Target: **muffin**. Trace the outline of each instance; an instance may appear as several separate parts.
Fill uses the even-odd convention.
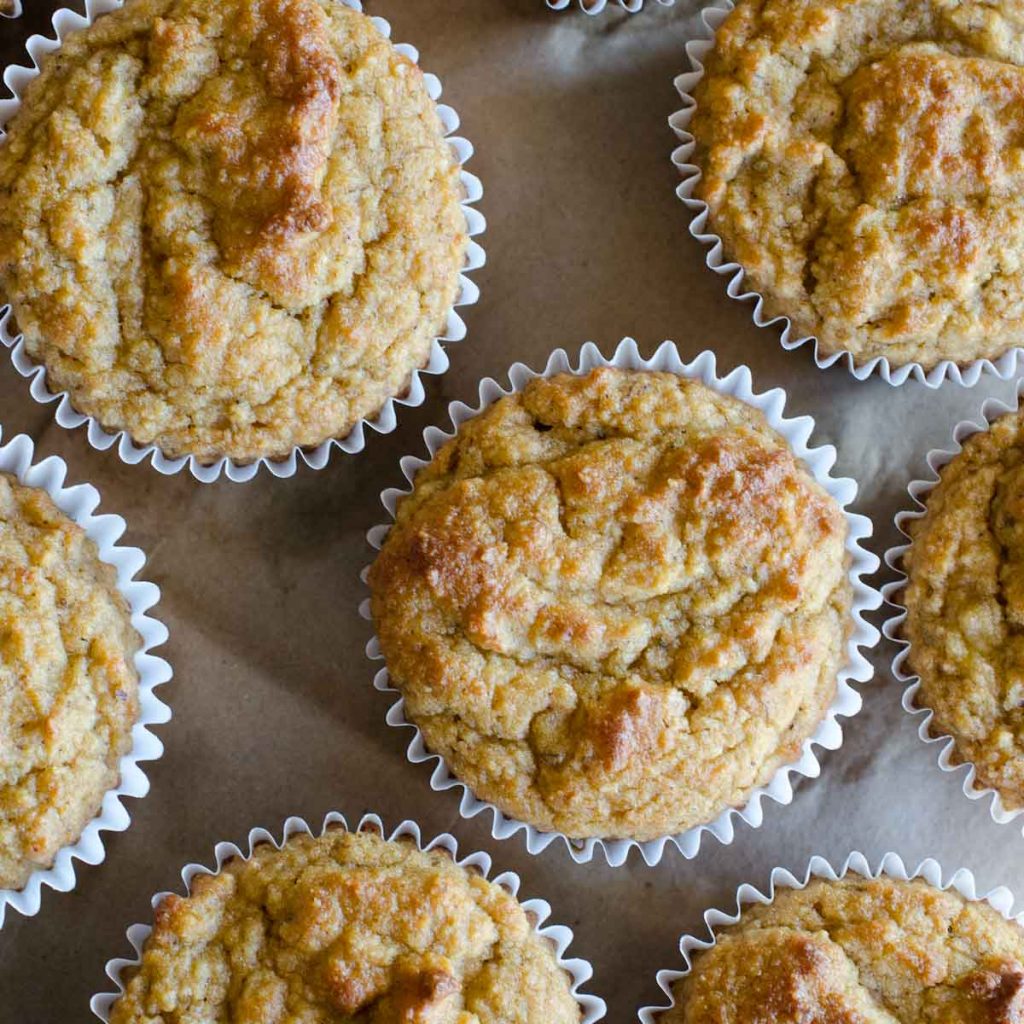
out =
[[[938,890],[924,882],[850,877],[837,882],[815,880],[803,890],[781,889],[770,904],[746,907],[738,924],[720,934],[714,946],[694,956],[692,971],[674,987],[674,1007],[659,1018],[659,1024],[749,1024],[762,1021],[774,1024],[826,1024],[1010,1024],[1024,1017],[1024,931],[985,903],[968,901],[955,892]]]
[[[142,643],[131,625],[129,608],[117,588],[115,569],[100,560],[94,541],[60,511],[44,491],[20,485],[13,477],[0,473],[0,888],[21,889],[35,870],[50,867],[59,849],[75,841],[100,808],[104,794],[119,783],[118,759],[132,748],[132,728],[139,715],[138,679],[133,660]]]
[[[281,850],[267,844],[257,847],[251,860],[231,859],[217,875],[197,875],[186,898],[167,894],[157,908],[155,926],[143,949],[140,963],[111,1009],[110,1024],[201,1024],[230,1020],[234,1024],[263,1024],[270,1021],[358,1021],[367,1024],[577,1024],[581,1015],[566,972],[559,966],[552,946],[534,930],[523,908],[506,890],[455,864],[444,850],[421,852],[409,841],[387,842],[374,833],[337,830],[315,839],[304,833],[292,837]]]
[[[512,818],[574,838],[610,837],[646,840],[694,827],[739,804],[797,754],[832,703],[845,653],[851,602],[844,515],[757,409],[673,374],[600,369],[585,375],[536,379],[468,422],[418,475],[369,574],[372,611],[391,681],[403,694],[405,714],[464,784]]]
[[[68,391],[76,410],[170,456],[193,455],[200,461],[273,459],[345,434],[409,387],[413,373],[423,365],[457,295],[467,240],[460,173],[420,70],[379,33],[369,18],[333,0],[132,0],[68,38],[29,87],[0,152],[0,289],[11,303],[29,355],[45,365],[51,390]]]
[[[1019,343],[1024,323],[1024,201],[1020,197],[1024,176],[1024,56],[1018,0],[902,0],[741,0],[721,26],[695,94],[696,108],[690,128],[697,143],[693,160],[703,175],[693,194],[709,206],[709,230],[722,237],[726,258],[741,263],[750,285],[764,296],[767,315],[787,315],[800,335],[817,335],[822,353],[851,352],[859,362],[882,356],[895,366],[915,362],[928,369],[944,359],[960,364],[998,356]]]
[[[1024,808],[1024,415],[1018,412],[1001,417],[987,430],[972,435],[963,443],[963,450],[942,469],[940,481],[928,495],[925,514],[903,525],[912,541],[901,562],[908,580],[901,600],[908,612],[900,633],[910,645],[905,668],[922,679],[915,701],[933,712],[932,732],[954,737],[954,761],[973,763],[978,783],[999,793],[1007,809]]]

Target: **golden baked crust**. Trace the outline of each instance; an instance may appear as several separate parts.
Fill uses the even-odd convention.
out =
[[[660,1024],[1017,1024],[1024,1019],[1024,931],[985,903],[967,901],[955,892],[944,892],[921,881],[846,879],[838,882],[814,881],[804,890],[780,889],[771,905],[746,907],[739,923],[721,934],[714,948],[696,954],[692,973],[676,985],[674,1009],[660,1017]]]
[[[141,965],[112,1009],[111,1024],[268,1024],[272,1021],[404,1024],[578,1024],[581,1011],[550,945],[534,931],[522,907],[504,889],[456,865],[442,849],[423,854],[409,841],[386,842],[375,834],[331,830],[318,840],[304,834],[291,838],[280,851],[268,844],[258,847],[250,861],[232,860],[218,875],[196,877],[190,897],[166,896],[156,911],[155,929],[145,943]]]
[[[959,363],[999,355],[1019,342],[1024,323],[1024,147],[1024,10],[1018,0],[742,0],[722,25],[696,94],[697,108],[690,128],[698,143],[694,160],[704,174],[695,194],[710,205],[710,228],[723,239],[727,257],[741,263],[772,315],[788,314],[799,334],[816,334],[824,352],[850,351],[863,360],[884,355],[896,366],[914,360],[928,368],[945,358]]]
[[[456,294],[467,241],[459,172],[419,70],[378,33],[369,18],[331,0],[133,0],[67,40],[29,89],[0,152],[0,286],[11,301],[30,356],[47,365],[51,389],[68,390],[77,409],[168,454],[249,461],[344,435],[406,388],[414,371],[424,365]]]
[[[519,819],[575,837],[619,835],[645,840],[709,821],[794,758],[831,703],[844,653],[850,599],[843,514],[756,409],[671,374],[600,370],[583,377],[540,378],[467,423],[417,478],[370,573],[373,613],[389,672],[426,741],[478,795]]]
[[[95,546],[82,529],[63,514],[44,491],[20,485],[14,478],[0,473],[0,888],[21,888],[35,869],[49,867],[60,848],[75,840],[99,810],[103,795],[118,783],[118,759],[131,749],[131,730],[138,717],[138,679],[133,660],[141,642],[131,625],[129,609],[117,588],[115,569],[100,560]]]
[[[980,785],[997,789],[1008,808],[1024,807],[1024,531],[1024,416],[1019,413],[1002,416],[989,429],[967,438],[960,453],[942,469],[940,481],[927,497],[927,514],[906,524],[913,543],[902,559],[908,582],[902,598],[908,613],[901,632],[910,645],[907,668],[922,678],[916,702],[934,711],[933,732],[954,737],[956,759],[974,763]]]

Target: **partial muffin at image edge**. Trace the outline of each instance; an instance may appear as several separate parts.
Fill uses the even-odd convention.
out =
[[[697,143],[692,159],[703,174],[692,195],[708,204],[708,229],[723,240],[725,258],[741,264],[749,286],[764,296],[766,316],[788,316],[798,334],[816,336],[822,353],[850,352],[858,362],[884,355],[893,367],[915,362],[927,370],[946,359],[961,365],[996,358],[1020,343],[1024,281],[1019,255],[1024,245],[1024,152],[1018,142],[1024,123],[1024,55],[1012,4],[926,0],[886,5],[867,0],[741,0],[720,26],[694,94],[696,107],[689,129]]]
[[[28,87],[0,148],[0,295],[10,302],[29,357],[46,367],[48,388],[68,392],[75,410],[171,457],[193,454],[199,461],[276,459],[345,435],[409,388],[414,372],[425,366],[458,293],[468,240],[460,170],[421,71],[382,36],[369,17],[333,0],[132,0],[67,38]]]
[[[573,838],[653,839],[682,832],[738,805],[795,758],[834,700],[852,621],[844,513],[757,409],[671,373],[599,369],[580,377],[566,374],[533,380],[467,422],[417,476],[369,573],[372,614],[391,682],[402,694],[405,715],[464,785],[514,819]]]
[[[234,1024],[252,1024],[276,1018],[284,1009],[297,1018],[379,1021],[506,1021],[510,1024],[578,1024],[582,1012],[553,948],[534,928],[521,904],[501,886],[455,863],[446,849],[422,851],[409,839],[386,841],[376,833],[333,828],[316,839],[304,832],[290,837],[280,850],[267,842],[256,847],[250,859],[232,858],[216,874],[196,876],[189,896],[166,895],[157,907],[155,925],[109,1014],[110,1024],[140,1024],[158,1015],[166,1024],[193,1019],[197,1011],[216,1019],[229,1012]]]
[[[973,763],[978,783],[996,790],[1008,811],[1024,807],[1024,531],[1024,415],[1018,412],[999,417],[989,428],[965,439],[961,452],[942,468],[939,481],[927,497],[924,517],[908,519],[904,526],[911,542],[901,558],[907,582],[898,600],[908,611],[899,636],[909,644],[905,668],[921,679],[914,703],[933,712],[929,732],[953,737],[955,761]]]
[[[75,841],[100,808],[104,794],[118,784],[118,760],[132,748],[132,728],[139,716],[138,677],[133,660],[142,643],[131,624],[130,611],[117,587],[116,570],[99,559],[96,546],[83,529],[62,513],[44,491],[21,485],[8,474],[0,474],[0,889],[21,889],[36,870],[50,867],[59,849]]]
[[[800,1024],[807,1021],[856,1021],[860,1024],[920,1024],[926,1020],[954,1024],[1010,1023],[1024,1013],[1024,929],[984,902],[968,900],[955,891],[938,889],[921,880],[851,878],[812,881],[805,889],[779,889],[770,904],[745,906],[738,923],[716,935],[714,946],[694,954],[692,968],[673,988],[673,1007],[657,1016],[658,1024],[716,1024],[725,1021],[771,1021],[775,1024]]]

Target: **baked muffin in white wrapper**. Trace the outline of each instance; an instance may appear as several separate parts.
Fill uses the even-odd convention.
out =
[[[905,540],[886,552],[886,562],[899,576],[882,589],[886,601],[894,610],[882,631],[900,647],[892,666],[894,677],[905,686],[902,707],[919,721],[918,736],[936,750],[939,768],[957,777],[967,798],[984,802],[996,823],[1024,826],[1024,747],[1020,738],[1022,696],[1018,680],[1019,539],[1016,528],[1022,472],[1019,456],[1022,426],[1019,384],[1013,406],[991,398],[982,405],[980,421],[963,420],[953,428],[951,444],[927,452],[927,475],[908,484],[910,507],[899,512],[894,522]]]
[[[570,928],[548,923],[552,908],[541,899],[520,899],[520,877],[508,871],[491,878],[492,862],[486,853],[459,854],[457,840],[448,833],[426,840],[416,823],[406,820],[388,834],[378,816],[367,813],[352,830],[340,813],[331,812],[316,831],[300,818],[288,818],[280,834],[254,828],[243,845],[217,843],[213,867],[192,863],[182,870],[185,894],[161,893],[153,898],[155,926],[137,924],[127,931],[134,956],[109,961],[106,972],[119,991],[93,996],[90,1008],[105,1024],[127,1024],[151,1019],[154,1012],[167,1022],[227,1017],[238,1024],[273,1019],[287,1002],[289,1012],[307,1019],[427,1020],[482,1019],[521,1024],[594,1024],[605,1016],[605,1001],[580,990],[593,976],[588,962],[566,955],[573,938]]]
[[[420,72],[414,47],[391,44],[388,22],[363,15],[360,0],[226,0],[212,8],[196,0],[88,0],[85,17],[62,7],[53,17],[54,36],[29,39],[31,67],[9,66],[2,77],[13,98],[0,101],[0,291],[0,337],[37,402],[53,403],[61,427],[85,427],[90,443],[132,464],[148,460],[163,475],[187,469],[201,482],[251,480],[262,467],[277,477],[291,477],[300,465],[323,469],[335,448],[351,455],[364,449],[367,431],[394,431],[399,406],[417,406],[425,400],[421,374],[441,374],[449,365],[442,343],[463,340],[467,329],[454,308],[477,301],[478,289],[465,274],[482,266],[480,182],[463,168],[473,153],[434,76]]]
[[[160,757],[164,747],[151,728],[168,722],[172,713],[154,691],[171,677],[170,665],[152,651],[167,641],[167,628],[149,614],[161,595],[157,586],[136,578],[146,563],[142,551],[118,543],[127,526],[120,516],[98,512],[100,494],[89,484],[67,484],[67,465],[56,455],[36,461],[33,442],[22,434],[0,446],[0,623],[0,825],[0,927],[8,911],[34,916],[39,910],[44,886],[65,893],[76,885],[76,862],[98,865],[105,857],[103,833],[124,831],[131,823],[124,797],[143,798],[150,788],[143,765]]]
[[[1024,998],[1024,935],[1020,915],[1012,917],[1014,897],[1005,887],[979,894],[973,874],[964,868],[949,875],[931,858],[911,870],[896,853],[887,853],[875,867],[855,851],[837,869],[825,857],[815,856],[800,876],[777,866],[764,892],[747,883],[738,888],[734,909],[706,911],[704,935],[684,935],[680,941],[682,965],[656,974],[666,1001],[639,1009],[640,1024],[709,1024],[713,1021],[771,1020],[775,1024],[794,1024],[808,1020],[907,1021],[941,1020],[953,1024],[1013,1020]]]
[[[1010,14],[981,0],[952,4],[932,0],[889,6],[865,0],[716,0],[701,12],[702,36],[685,44],[689,68],[674,80],[683,105],[669,120],[680,144],[671,157],[682,179],[676,192],[691,215],[689,231],[707,250],[706,265],[724,280],[727,296],[753,305],[752,318],[758,327],[779,328],[786,351],[809,346],[820,369],[842,363],[857,380],[877,374],[893,386],[914,379],[934,388],[948,380],[971,387],[987,372],[1009,380],[1019,365],[1023,286],[1015,253],[1024,223],[1019,212],[1014,123],[1024,104],[1004,101],[1004,89],[1024,96],[1024,71]],[[1000,112],[981,122],[972,113],[990,107]],[[990,162],[976,160],[979,152],[997,153]]]
[[[622,864],[633,847],[652,865],[670,843],[693,858],[705,832],[731,843],[737,819],[760,826],[765,799],[789,804],[795,778],[819,775],[817,748],[836,749],[843,739],[840,721],[862,707],[852,683],[873,677],[861,650],[878,640],[863,614],[882,599],[864,580],[879,564],[860,544],[871,532],[869,520],[850,511],[857,485],[831,474],[836,451],[810,445],[811,418],[786,419],[781,389],[758,395],[745,366],[721,375],[710,351],[687,363],[667,341],[647,360],[628,339],[608,358],[589,342],[576,356],[557,349],[540,371],[516,363],[505,384],[484,380],[476,407],[453,403],[450,428],[425,430],[426,456],[400,460],[409,489],[384,491],[381,502],[398,525],[374,527],[367,539],[380,553],[366,574],[373,597],[361,609],[377,630],[367,654],[386,663],[375,679],[376,688],[400,695],[386,721],[413,732],[407,755],[415,763],[432,763],[431,787],[461,790],[460,811],[466,818],[489,812],[496,839],[523,831],[531,853],[563,840],[577,862],[601,850],[613,866]]]

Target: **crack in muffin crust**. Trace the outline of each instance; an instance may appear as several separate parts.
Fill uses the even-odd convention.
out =
[[[533,382],[466,423],[418,475],[369,574],[372,613],[390,676],[404,697],[406,714],[467,787],[517,819],[576,838],[595,836],[650,839],[701,824],[743,799],[798,753],[834,697],[848,633],[850,601],[843,512],[754,408],[674,375],[599,369],[583,377],[564,375]]]
[[[1024,807],[1024,531],[1024,419],[1019,412],[1000,417],[988,429],[965,439],[962,451],[941,469],[940,481],[928,496],[925,515],[906,524],[911,543],[902,560],[908,581],[902,598],[908,614],[901,631],[909,646],[907,668],[922,679],[916,703],[933,711],[933,731],[955,739],[955,761],[974,763],[979,784],[997,791],[1008,810]]]
[[[0,473],[0,888],[22,888],[34,870],[51,866],[58,850],[78,837],[100,807],[103,795],[118,783],[118,761],[131,747],[131,730],[138,717],[138,679],[133,660],[142,642],[131,626],[129,609],[116,586],[116,570],[100,561],[95,545],[80,527],[65,516],[43,491],[18,484],[13,477]]]
[[[927,370],[945,358],[958,363],[997,357],[1016,344],[1024,324],[1024,203],[1019,199],[1024,177],[1024,19],[1018,0],[906,0],[741,0],[720,27],[695,94],[696,108],[690,129],[697,143],[693,159],[703,174],[694,194],[709,205],[709,228],[723,239],[728,259],[740,262],[771,316],[787,315],[800,335],[816,335],[824,353],[849,351],[862,360],[885,355],[894,366],[917,361]]]
[[[719,935],[714,946],[695,955],[692,972],[675,986],[675,1007],[660,1018],[662,1024],[983,1024],[1016,1024],[1024,1018],[1024,931],[985,903],[968,901],[955,892],[939,890],[921,881],[904,882],[883,877],[877,880],[812,881],[805,890],[781,889],[769,905],[745,907],[739,922]]]
[[[69,391],[76,409],[171,456],[194,454],[201,460],[273,458],[341,436],[407,388],[413,372],[423,366],[457,293],[467,242],[460,173],[419,70],[380,35],[368,17],[330,0],[131,0],[69,37],[29,87],[0,152],[0,286],[10,301],[30,356],[46,365],[52,389]]]
[[[335,829],[316,839],[304,834],[291,837],[280,851],[267,843],[256,848],[250,860],[230,860],[218,874],[195,878],[190,897],[167,896],[157,909],[155,927],[144,946],[141,962],[111,1012],[111,1024],[181,1024],[230,1020],[235,1024],[266,1024],[271,1021],[330,1021],[377,1024],[578,1024],[582,1012],[548,941],[534,932],[523,906],[503,888],[456,864],[444,850],[420,852],[411,841],[386,841],[376,835]]]

